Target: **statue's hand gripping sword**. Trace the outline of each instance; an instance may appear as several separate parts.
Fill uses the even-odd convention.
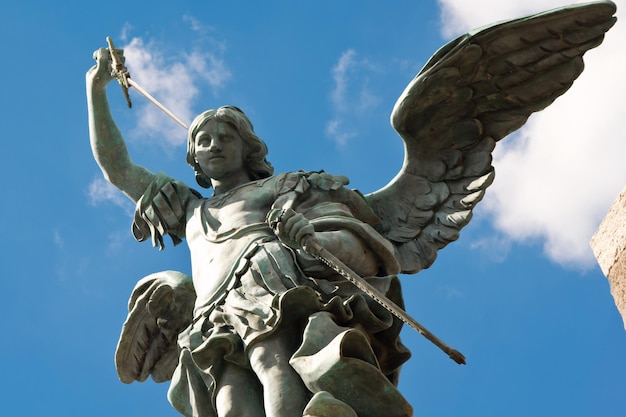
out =
[[[112,68],[111,75],[116,78],[121,87],[127,102],[129,108],[132,108],[132,103],[128,91],[129,87],[133,87],[186,130],[188,129],[187,125],[162,104],[151,95],[132,79],[124,63],[120,58],[110,37],[107,37],[108,48],[112,59]]]

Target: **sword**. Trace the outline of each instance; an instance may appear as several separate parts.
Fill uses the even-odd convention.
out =
[[[392,314],[415,330],[442,350],[453,360],[458,364],[466,364],[465,358],[463,354],[443,342],[412,317],[404,310],[370,284],[326,249],[313,237],[309,235],[302,243],[302,247],[305,252],[314,257],[341,275],[373,299]]]
[[[151,95],[137,83],[131,79],[130,74],[117,53],[113,42],[110,37],[107,37],[108,48],[111,55],[112,63],[112,68],[111,75],[116,78],[121,87],[129,108],[132,108],[132,103],[128,91],[129,87],[133,87],[186,130],[188,129],[187,125],[162,104]]]

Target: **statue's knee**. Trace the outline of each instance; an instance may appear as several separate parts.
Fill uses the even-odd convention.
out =
[[[281,342],[279,338],[270,338],[259,342],[250,348],[249,353],[250,364],[257,375],[267,372],[278,371],[281,369],[291,369],[289,363],[290,353],[286,351],[285,347]]]
[[[255,376],[249,370],[233,365],[226,365],[219,376],[215,403],[218,417],[259,417],[264,416],[262,388]]]

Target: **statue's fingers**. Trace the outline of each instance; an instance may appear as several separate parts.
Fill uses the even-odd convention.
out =
[[[312,236],[314,233],[314,228],[311,224],[307,222],[307,224],[303,227],[299,228],[297,232],[294,240],[300,244],[306,236]]]
[[[294,212],[292,216],[282,222],[284,226],[284,230],[288,237],[293,240],[297,232],[298,228],[304,226],[303,221],[306,222],[306,219],[300,214]]]
[[[125,63],[126,58],[124,55],[124,49],[116,48],[114,50],[116,55],[123,64]]]

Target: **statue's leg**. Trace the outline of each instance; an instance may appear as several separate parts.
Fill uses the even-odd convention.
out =
[[[257,378],[253,375],[251,371],[240,367],[236,365],[225,362],[218,381],[216,389],[216,403],[217,413],[219,417],[264,417],[263,400],[262,388]]]
[[[301,379],[289,363],[290,355],[289,342],[286,342],[291,338],[285,338],[289,333],[278,333],[269,338],[257,342],[248,349],[251,365],[262,385],[266,417],[301,417],[304,409],[311,396]]]

